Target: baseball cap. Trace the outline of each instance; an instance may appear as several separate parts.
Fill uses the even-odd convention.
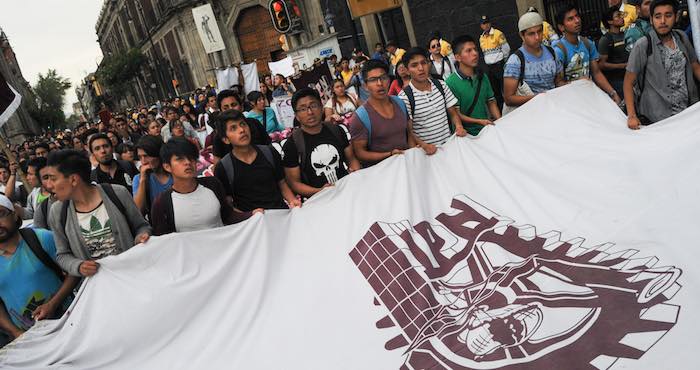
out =
[[[543,24],[543,18],[538,13],[532,12],[527,12],[521,16],[518,22],[518,28],[520,33],[532,27],[538,26]]]
[[[490,23],[490,19],[486,15],[482,15],[480,19],[480,22],[481,24]]]
[[[2,207],[6,208],[11,211],[14,212],[14,206],[11,200],[4,195],[0,195],[0,207]]]

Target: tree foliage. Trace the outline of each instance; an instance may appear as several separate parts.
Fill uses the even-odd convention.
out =
[[[142,67],[147,61],[146,56],[142,53],[140,49],[133,48],[124,53],[116,54],[105,57],[98,71],[98,79],[110,89],[112,95],[119,97],[123,96],[133,85],[133,79],[139,75]]]
[[[33,88],[36,98],[36,106],[31,108],[31,113],[33,117],[42,127],[50,130],[64,127],[66,123],[65,116],[63,109],[66,92],[71,86],[70,80],[57,74],[56,70],[50,68],[45,75],[39,74],[37,83]]]

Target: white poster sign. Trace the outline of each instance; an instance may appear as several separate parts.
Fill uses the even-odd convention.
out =
[[[226,48],[217,23],[216,19],[211,6],[209,3],[192,9],[193,19],[207,54],[223,50]]]
[[[244,89],[246,93],[254,91],[260,91],[260,85],[257,66],[257,62],[253,62],[248,64],[242,64],[241,69],[244,79]]]
[[[272,75],[276,74],[280,74],[284,76],[284,77],[288,77],[294,74],[295,70],[293,64],[293,59],[288,56],[281,60],[274,62],[267,62]]]
[[[274,111],[278,121],[288,128],[293,127],[295,113],[291,103],[292,96],[282,96],[280,97],[275,97],[270,105]]]
[[[315,195],[299,209],[267,211],[239,224],[212,230],[154,237],[120,255],[100,259],[100,272],[87,280],[68,314],[58,320],[41,322],[0,352],[1,369],[286,369],[290,370],[363,369],[696,369],[700,322],[699,214],[700,148],[699,103],[664,122],[632,132],[619,108],[594,83],[582,81],[542,94],[481,132],[478,137],[454,138],[430,157],[418,148],[389,158],[373,167],[355,172]]]

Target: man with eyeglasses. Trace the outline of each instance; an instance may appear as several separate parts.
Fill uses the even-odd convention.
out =
[[[388,95],[389,85],[389,67],[385,63],[375,60],[367,61],[361,71],[369,96],[368,100],[354,112],[350,124],[350,132],[352,139],[352,145],[356,156],[365,167],[370,166],[394,155],[402,154],[404,150],[414,147],[416,143],[408,125],[408,112],[405,104],[400,98]]]
[[[342,178],[352,172],[360,169],[360,164],[357,160],[348,140],[346,131],[341,126],[326,122],[322,122],[323,112],[323,107],[319,93],[315,89],[307,88],[298,89],[292,97],[292,106],[296,112],[295,116],[301,126],[295,129],[283,146],[284,156],[283,163],[287,182],[293,191],[303,197],[308,198],[325,188],[333,185]]]

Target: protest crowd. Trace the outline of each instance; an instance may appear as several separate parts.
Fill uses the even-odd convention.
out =
[[[580,35],[583,23],[575,6],[562,8],[551,25],[534,8],[520,17],[517,27],[523,45],[514,51],[486,14],[480,18],[481,36],[462,35],[447,41],[437,31],[425,47],[402,48],[394,42],[376,45],[368,55],[357,49],[352,56],[333,56],[317,63],[327,63],[333,77],[331,98],[325,100],[315,88],[292,85],[283,75],[265,76],[260,80],[260,91],[244,91],[240,85],[202,88],[191,94],[113,114],[104,106],[98,122],[88,122],[64,131],[48,132],[11,147],[0,163],[0,231],[0,346],[18,337],[38,320],[61,317],[81,280],[100,273],[100,258],[121,253],[158,235],[216,228],[238,223],[266,210],[295,208],[343,178],[417,146],[430,156],[453,136],[479,135],[480,131],[541,93],[580,79],[590,79],[626,113],[628,128],[635,130],[673,116],[698,101],[699,64],[688,32],[676,28],[680,7],[676,0],[617,1],[599,18],[605,32],[597,42]],[[295,122],[288,128],[269,106],[275,97],[290,96]],[[24,221],[31,221],[32,227],[20,228]]]

